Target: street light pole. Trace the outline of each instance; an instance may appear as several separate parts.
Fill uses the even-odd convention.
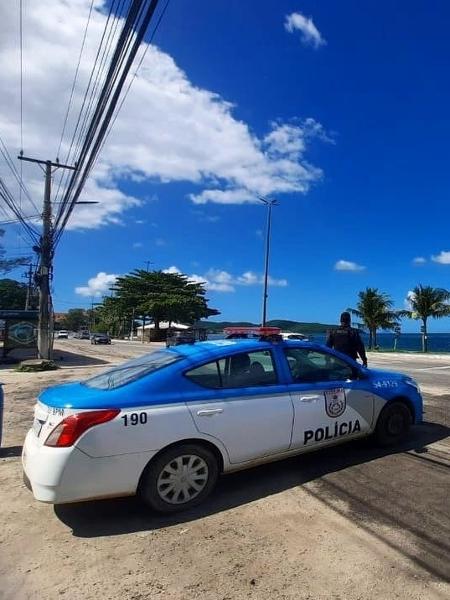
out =
[[[267,218],[265,242],[264,278],[263,302],[262,315],[262,327],[266,326],[267,309],[268,287],[269,266],[270,246],[271,223],[272,211],[272,207],[278,204],[276,200],[270,200],[259,196],[259,200],[267,206]]]

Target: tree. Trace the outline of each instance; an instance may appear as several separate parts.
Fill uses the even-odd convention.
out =
[[[24,310],[26,301],[27,291],[27,285],[18,281],[5,278],[7,279],[0,279],[0,309],[5,310]]]
[[[394,328],[398,323],[401,316],[404,316],[405,311],[397,311],[393,310],[393,303],[389,295],[383,292],[379,292],[378,288],[368,288],[364,291],[360,291],[358,295],[359,300],[356,309],[349,308],[348,310],[354,315],[358,317],[367,328],[369,332],[369,340],[368,345],[370,349],[377,346],[377,330],[380,329],[386,330]]]
[[[133,315],[152,319],[155,325],[155,335],[159,336],[160,321],[191,323],[210,316],[219,314],[218,310],[209,308],[204,283],[191,281],[187,276],[179,273],[166,273],[162,271],[152,271],[136,270],[129,274],[118,278],[113,287],[114,297],[105,299],[103,303],[101,314],[106,316],[107,312],[116,319],[119,315],[119,328],[123,329],[126,325],[120,325],[121,322],[130,325]]]
[[[83,327],[87,326],[89,322],[89,318],[87,313],[85,309],[81,308],[73,308],[75,309],[70,309],[60,323],[60,328],[69,330],[70,331],[76,331]]]
[[[450,315],[450,292],[442,288],[434,288],[431,286],[424,286],[420,284],[414,288],[409,296],[409,301],[411,305],[412,311],[408,311],[408,317],[422,320],[423,325],[422,348],[423,352],[428,352],[427,322],[429,318],[441,318]]]
[[[0,272],[5,274],[9,272],[15,268],[29,263],[31,259],[23,257],[13,259],[9,259],[5,258],[6,252],[1,244],[0,246]],[[0,229],[0,238],[4,236],[4,230]]]

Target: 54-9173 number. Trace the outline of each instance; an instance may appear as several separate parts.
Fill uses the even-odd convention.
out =
[[[132,413],[128,415],[126,414],[121,417],[124,422],[124,426],[129,426],[144,425],[148,422],[147,412],[141,412],[139,413]]]

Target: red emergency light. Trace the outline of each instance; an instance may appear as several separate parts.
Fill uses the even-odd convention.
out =
[[[236,335],[245,335],[249,336],[262,337],[280,335],[281,329],[277,327],[244,327],[234,326],[224,328],[224,332],[227,336]]]

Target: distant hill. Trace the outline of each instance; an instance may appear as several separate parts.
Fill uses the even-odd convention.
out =
[[[276,320],[267,321],[267,326],[278,327],[283,331],[307,334],[315,334],[326,333],[327,330],[335,326],[335,325],[319,323],[310,323],[287,320]],[[219,322],[209,321],[201,321],[198,325],[206,328],[211,331],[218,332],[222,331],[225,327],[255,327],[259,325],[251,322],[238,322],[223,321]]]

